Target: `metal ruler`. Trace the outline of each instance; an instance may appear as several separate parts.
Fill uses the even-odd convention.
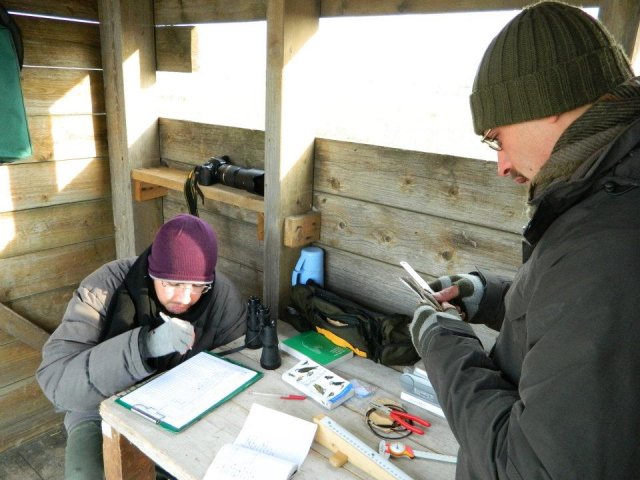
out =
[[[433,290],[423,278],[405,261],[401,261],[400,264],[411,277],[417,284],[421,288],[427,292],[431,294],[435,293]]]
[[[344,458],[340,465],[330,461],[336,466],[340,466],[348,461],[365,472],[376,480],[412,480],[414,479],[397,467],[377,451],[371,448],[344,428],[330,418],[324,415],[318,415],[312,419],[318,426],[315,438],[317,442]]]

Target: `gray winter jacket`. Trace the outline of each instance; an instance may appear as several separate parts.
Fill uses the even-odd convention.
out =
[[[108,263],[84,279],[69,303],[61,323],[48,340],[43,349],[43,360],[37,371],[37,379],[47,398],[60,410],[65,412],[65,426],[68,432],[80,422],[87,420],[99,420],[98,408],[101,401],[120,391],[125,389],[155,373],[142,357],[139,346],[141,326],[99,343],[108,307],[117,288],[121,284],[136,258],[129,258]],[[243,335],[246,328],[246,307],[236,287],[222,274],[217,272],[213,291],[214,299],[214,314],[208,325],[215,325],[220,318],[221,322],[215,330],[205,328],[201,335],[211,337],[211,349],[225,344]]]
[[[499,479],[623,479],[640,478],[640,325],[640,120],[636,120],[609,145],[581,178],[556,183],[545,190],[524,236],[532,252],[511,283],[486,274],[486,292],[480,311],[481,321],[501,329],[492,353],[486,354],[468,323],[439,324],[421,339],[421,355],[460,448],[457,479]]]

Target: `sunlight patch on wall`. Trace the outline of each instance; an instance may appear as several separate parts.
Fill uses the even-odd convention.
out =
[[[50,130],[53,147],[53,158],[62,159],[89,157],[93,157],[97,156],[94,126],[92,119],[84,115],[76,115],[72,116],[50,116]]]
[[[317,78],[316,68],[318,45],[317,34],[307,39],[288,61],[282,70],[283,82],[286,86],[283,93],[282,104],[282,128],[287,132],[286,141],[282,144],[280,180],[284,180],[291,170],[295,169],[299,161],[309,154],[315,134],[315,115],[308,115],[314,108],[314,97],[317,91],[316,77]]]
[[[14,210],[14,204],[12,198],[12,193],[10,177],[10,167],[5,165],[6,166],[0,166],[0,212],[5,212]]]
[[[86,75],[72,87],[67,90],[61,97],[52,103],[49,109],[49,114],[65,114],[92,113],[91,79],[89,75]]]
[[[0,215],[0,252],[4,251],[7,246],[15,239],[16,235],[16,231],[15,222],[12,214],[7,214],[3,215]]]
[[[84,160],[64,161],[54,162],[55,166],[57,190],[59,192],[63,191],[75,178],[82,174],[85,169],[94,159],[86,159]]]
[[[125,96],[127,103],[127,120],[126,124],[128,140],[128,147],[131,148],[138,142],[149,129],[153,123],[157,121],[156,109],[155,78],[150,76],[143,76],[141,72],[141,62],[139,50],[135,50],[123,63],[123,77],[127,79],[125,86]],[[140,81],[134,82],[135,78]]]

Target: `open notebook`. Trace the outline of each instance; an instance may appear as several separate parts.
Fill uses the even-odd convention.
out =
[[[314,437],[317,424],[254,403],[241,431],[233,444],[226,444],[219,451],[207,471],[203,480],[256,480],[260,479],[279,480],[287,480],[299,469],[306,457]]]

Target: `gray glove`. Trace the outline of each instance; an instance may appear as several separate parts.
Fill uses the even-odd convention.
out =
[[[422,355],[420,347],[421,341],[430,329],[439,319],[446,320],[462,321],[460,315],[453,306],[444,311],[440,311],[437,305],[426,303],[417,308],[414,313],[412,321],[409,326],[412,342],[418,354]]]
[[[192,347],[195,339],[195,334],[193,325],[186,321],[168,316],[163,316],[165,322],[161,325],[148,333],[146,340],[146,344],[150,357],[160,357],[175,352],[183,354]]]
[[[448,301],[451,303],[458,304],[463,310],[465,314],[464,320],[468,322],[474,317],[478,310],[479,305],[484,295],[484,285],[482,280],[478,275],[472,274],[456,274],[458,275],[444,276],[440,277],[428,285],[437,292],[454,285],[458,287],[459,292],[458,296]]]

